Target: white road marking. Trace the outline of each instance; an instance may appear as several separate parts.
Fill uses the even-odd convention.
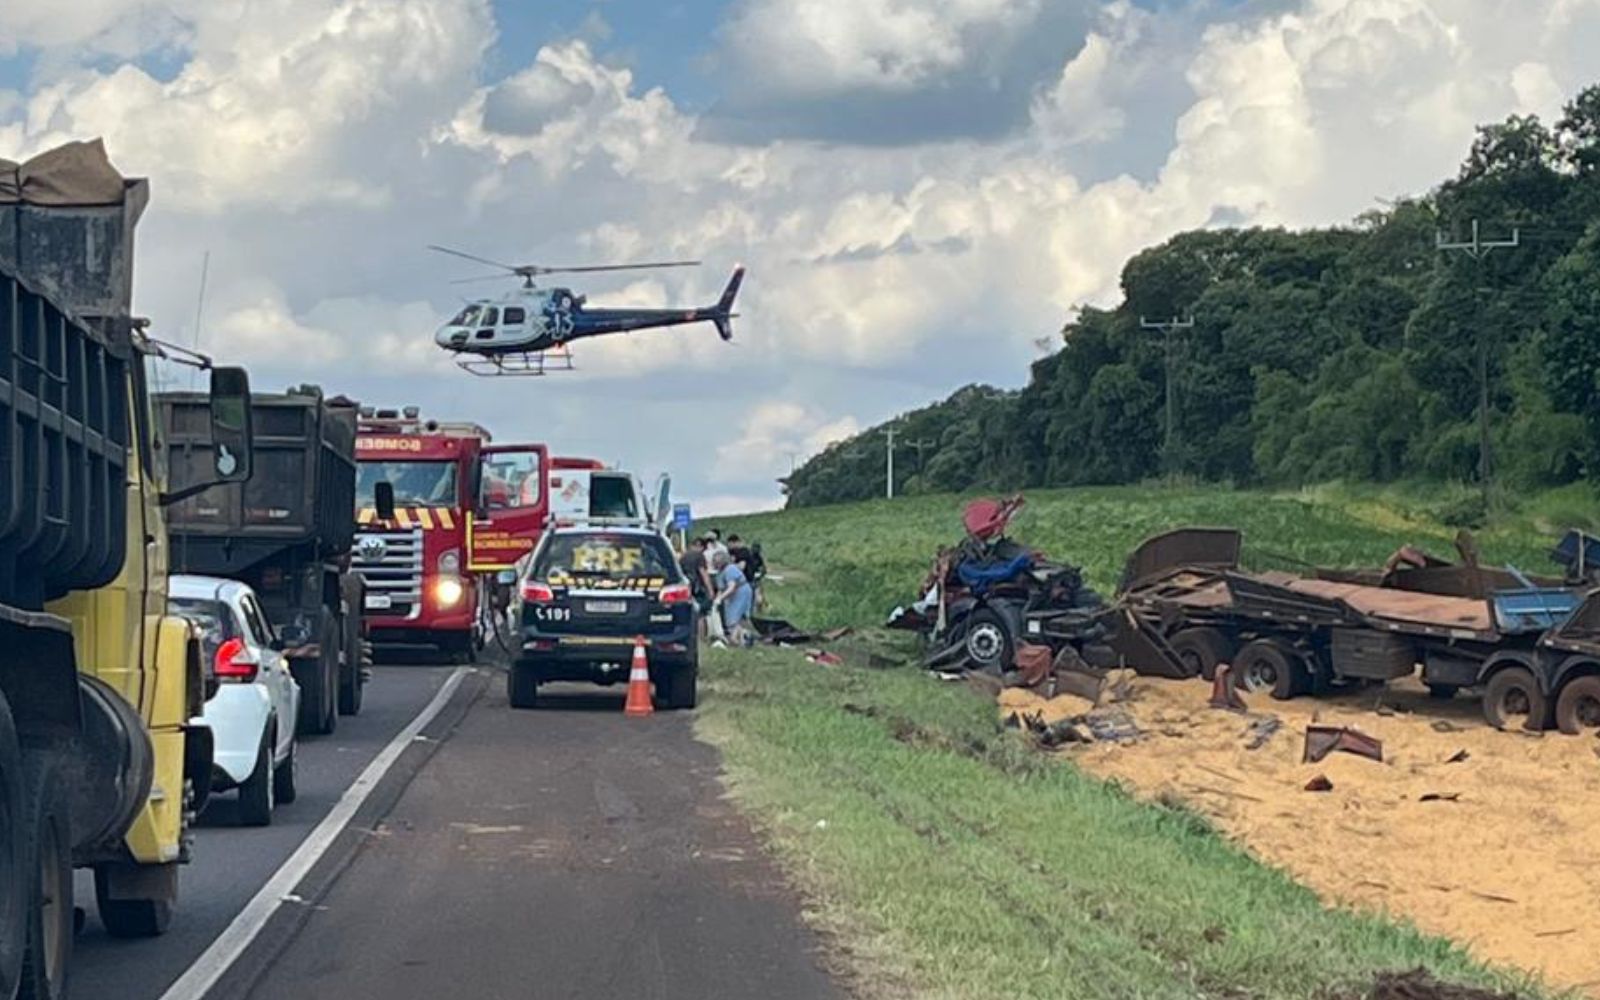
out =
[[[201,1000],[250,945],[271,917],[285,901],[298,899],[291,893],[347,826],[386,773],[444,707],[471,668],[461,666],[448,677],[428,705],[382,749],[341,796],[333,808],[196,961],[162,995],[160,1000]]]

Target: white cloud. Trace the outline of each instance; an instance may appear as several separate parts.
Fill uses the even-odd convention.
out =
[[[1343,222],[1384,196],[1421,191],[1454,172],[1477,124],[1526,110],[1545,114],[1594,77],[1600,18],[1596,0],[1526,0],[1513,31],[1498,0],[1281,0],[1269,16],[1207,7],[1205,16],[1107,2],[1080,33],[1065,30],[1079,1],[873,0],[845,7],[816,0],[752,0],[737,7],[724,35],[733,89],[773,87],[824,112],[898,114],[909,105],[872,103],[880,95],[958,114],[990,88],[1020,97],[1015,128],[921,137],[895,149],[862,142],[721,141],[663,88],[646,88],[583,40],[553,41],[501,81],[478,78],[496,29],[485,0],[294,0],[167,3],[97,0],[74,25],[45,24],[43,0],[11,0],[0,9],[0,36],[72,52],[181,51],[176,75],[161,80],[134,66],[66,59],[23,96],[0,96],[0,154],[27,153],[63,139],[104,134],[119,167],[154,178],[138,269],[140,309],[175,330],[191,317],[200,248],[215,250],[205,346],[287,381],[355,382],[463,408],[462,415],[578,436],[609,457],[648,439],[652,466],[675,466],[686,493],[714,484],[727,497],[773,496],[788,457],[976,377],[1024,378],[1036,337],[1051,334],[1077,303],[1114,301],[1121,264],[1139,249],[1219,216],[1293,225]],[[703,269],[571,282],[598,304],[701,304],[714,299],[734,261],[751,266],[732,349],[701,327],[578,344],[578,375],[513,386],[470,383],[430,341],[434,325],[457,305],[446,279],[464,275],[421,251],[429,241],[549,265],[694,256]],[[1149,147],[1147,168],[1126,175],[1095,158],[1133,136]],[[1003,75],[1024,54],[1047,68],[1033,77]],[[1151,117],[1152,94],[1182,110]]]

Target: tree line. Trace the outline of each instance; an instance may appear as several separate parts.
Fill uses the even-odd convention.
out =
[[[1026,387],[1008,391],[975,384],[890,422],[902,439],[920,445],[897,454],[897,493],[1128,483],[1168,476],[1201,481],[1290,485],[1327,481],[1476,480],[1481,472],[1480,398],[1487,385],[1490,468],[1497,484],[1519,489],[1600,478],[1600,84],[1576,96],[1553,125],[1527,115],[1480,127],[1459,173],[1429,193],[1365,213],[1346,226],[1300,231],[1260,228],[1187,231],[1130,259],[1120,276],[1124,300],[1114,309],[1086,308],[1062,329],[1062,347],[1034,364]],[[805,506],[882,496],[886,423],[836,444],[805,462],[784,480],[790,506]],[[1435,241],[1469,244],[1475,220],[1482,241],[1517,242],[1478,254],[1439,249]],[[1192,325],[1158,330],[1150,320],[1192,319]],[[1170,371],[1172,434],[1166,433]]]

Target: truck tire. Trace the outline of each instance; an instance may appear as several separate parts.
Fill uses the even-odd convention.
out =
[[[538,680],[534,665],[530,662],[520,661],[511,664],[507,674],[507,689],[510,706],[517,709],[532,709],[537,707],[538,697]]]
[[[110,891],[111,869],[121,863],[108,863],[96,866],[94,876],[97,908],[103,925],[110,935],[117,938],[141,938],[158,936],[166,932],[170,924],[175,899],[169,897],[153,898],[111,898]]]
[[[20,747],[11,713],[4,696],[0,694],[0,997],[13,997],[21,978],[28,922],[25,916],[33,910],[33,903],[26,892],[27,878],[25,822],[22,815],[23,783]]]
[[[1574,678],[1563,684],[1556,703],[1555,712],[1556,725],[1562,733],[1569,735],[1580,735],[1586,730],[1600,729],[1600,676],[1587,675]]]
[[[967,621],[964,640],[967,657],[977,668],[986,673],[1001,675],[1010,670],[1014,661],[1015,644],[1013,631],[1004,617],[992,608],[984,607],[974,611]]]
[[[1482,707],[1486,722],[1498,729],[1522,728],[1532,732],[1544,729],[1549,703],[1531,670],[1521,666],[1509,666],[1494,674],[1485,686],[1482,701]]]
[[[241,823],[246,826],[261,827],[271,825],[275,796],[272,750],[274,739],[270,725],[262,738],[255,764],[251,773],[238,789],[238,810]]]
[[[662,706],[670,710],[693,710],[697,704],[697,663],[691,662],[673,669],[668,675]]]
[[[300,709],[299,728],[302,733],[318,735],[330,735],[336,730],[338,717],[337,705],[339,665],[338,643],[340,630],[332,615],[324,608],[321,612],[318,632],[319,656],[314,662],[300,661],[302,668],[295,676],[301,682],[302,698]]]
[[[1273,639],[1258,639],[1247,644],[1239,651],[1232,665],[1239,687],[1248,692],[1269,691],[1274,699],[1287,700],[1307,692],[1311,686],[1311,677],[1300,656]]]
[[[365,642],[362,632],[362,610],[364,602],[364,589],[360,577],[350,573],[344,580],[343,587],[345,609],[341,619],[343,640],[339,684],[338,711],[340,715],[354,716],[359,714],[362,706],[365,681]]]
[[[27,934],[18,1000],[60,1000],[66,996],[66,979],[73,942],[75,919],[71,857],[72,843],[65,779],[56,754],[40,752],[31,754],[24,766],[24,802],[26,877],[27,894],[34,904],[27,916]]]
[[[1208,627],[1189,627],[1178,632],[1168,641],[1180,660],[1192,671],[1191,676],[1198,675],[1209,681],[1213,679],[1216,667],[1221,663],[1229,662],[1233,657],[1233,645],[1223,633],[1216,629]]]

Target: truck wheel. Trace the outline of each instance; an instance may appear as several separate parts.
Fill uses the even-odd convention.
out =
[[[1588,675],[1572,679],[1563,686],[1556,702],[1555,717],[1557,726],[1562,733],[1569,735],[1580,735],[1587,729],[1600,729],[1600,676]]]
[[[347,577],[344,588],[346,609],[343,616],[343,635],[338,704],[338,712],[342,715],[354,716],[359,714],[362,706],[365,680],[365,642],[362,632],[361,614],[364,602],[364,590],[360,577],[352,574]]]
[[[26,823],[27,893],[33,904],[27,918],[26,944],[18,1000],[58,1000],[66,996],[66,976],[73,944],[75,916],[73,902],[69,810],[64,779],[55,754],[34,753],[25,766],[25,798],[23,816]]]
[[[1531,731],[1543,730],[1548,708],[1548,702],[1532,672],[1525,667],[1513,666],[1501,670],[1492,676],[1485,687],[1482,702],[1483,713],[1487,722],[1498,729],[1522,728]]]
[[[691,662],[673,669],[668,675],[663,703],[664,707],[671,710],[691,710],[697,706],[697,664]]]
[[[273,769],[273,795],[276,803],[283,804],[293,803],[297,796],[297,741],[292,741],[286,758]]]
[[[507,679],[508,700],[512,708],[523,709],[537,708],[537,696],[538,682],[534,664],[527,662],[513,662],[508,670]]]
[[[301,684],[300,731],[308,734],[331,735],[337,727],[338,714],[337,706],[339,671],[339,657],[337,647],[339,632],[337,624],[329,613],[323,608],[318,635],[319,655],[315,661],[299,661],[302,667],[295,675]]]
[[[991,608],[981,608],[972,614],[967,623],[965,634],[965,650],[968,657],[983,672],[1000,675],[1011,669],[1014,659],[1014,642],[1012,633],[1005,620]]]
[[[24,915],[32,911],[32,902],[22,887],[27,885],[25,822],[18,809],[23,797],[21,754],[12,716],[5,698],[0,694],[0,997],[13,997],[21,978],[28,922]]]
[[[1240,687],[1249,692],[1269,691],[1276,700],[1287,700],[1304,693],[1310,688],[1311,678],[1300,657],[1285,648],[1279,642],[1269,639],[1259,639],[1245,645],[1238,653],[1233,664]]]
[[[1217,665],[1229,661],[1232,657],[1232,645],[1224,634],[1217,629],[1206,627],[1191,627],[1179,631],[1169,642],[1180,659],[1191,672],[1191,676],[1198,675],[1209,681],[1213,679]]]
[[[95,867],[96,904],[102,924],[111,936],[119,938],[137,938],[158,936],[165,933],[170,924],[175,898],[167,896],[156,898],[113,898],[110,893],[113,867],[120,863],[108,863]],[[172,884],[177,885],[174,877]]]
[[[263,736],[254,767],[250,775],[239,787],[238,797],[240,821],[243,825],[260,827],[270,825],[274,803],[274,779],[272,761],[273,737],[269,728]]]

